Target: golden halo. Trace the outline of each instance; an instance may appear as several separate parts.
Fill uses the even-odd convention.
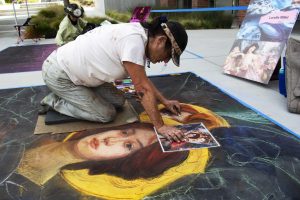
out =
[[[176,166],[169,169],[159,176],[152,178],[144,179],[126,180],[119,177],[114,176],[105,174],[97,175],[88,175],[88,169],[78,170],[63,170],[61,174],[65,181],[75,188],[81,192],[85,194],[94,196],[106,199],[116,200],[117,199],[140,199],[146,196],[151,194],[169,184],[182,177],[191,174],[204,173],[206,165],[209,158],[209,153],[208,149],[202,149],[200,150],[191,150],[187,159],[182,163]]]
[[[197,106],[196,105],[180,103],[181,105],[185,105],[189,106],[199,112],[205,114],[210,117],[210,120],[214,120],[213,121],[212,125],[206,125],[206,127],[210,130],[219,127],[228,127],[230,126],[226,120],[220,116],[209,110],[203,107]],[[178,125],[182,125],[183,123],[177,121],[168,116],[163,116],[163,120],[166,125],[172,125],[174,126]],[[149,117],[146,113],[147,112],[142,112],[139,116],[141,122],[146,122],[151,123],[151,121]],[[165,108],[165,106],[161,104],[158,105],[158,110]]]

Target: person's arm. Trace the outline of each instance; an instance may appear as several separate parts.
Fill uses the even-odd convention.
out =
[[[151,86],[154,92],[156,97],[160,103],[164,104],[167,100],[158,90],[150,80],[149,81]]]
[[[63,39],[67,36],[65,36],[67,28],[67,25],[64,18],[63,20],[60,24],[59,26],[59,30],[57,32],[56,36],[55,41],[58,46],[61,46],[65,44],[67,42]]]
[[[157,99],[169,110],[174,114],[176,115],[180,115],[180,103],[178,101],[174,100],[169,100],[164,97],[158,90],[150,80],[149,81],[150,83]]]
[[[65,44],[65,41],[63,39],[64,31],[63,30],[59,30],[56,35],[55,41],[58,46],[61,46]]]
[[[78,22],[80,27],[81,27],[82,30],[88,23],[85,19],[81,18],[78,18]]]
[[[154,91],[150,81],[146,75],[145,71],[143,67],[133,63],[129,62],[124,62],[124,66],[131,78],[138,96],[139,97],[144,108],[149,117],[156,129],[158,129],[164,125],[163,121],[159,112],[156,105],[157,105],[157,99]]]
[[[143,106],[151,121],[158,132],[168,138],[177,141],[183,140],[184,136],[182,132],[178,129],[174,127],[164,125],[164,123],[160,114],[157,107],[157,103],[158,97],[157,99],[156,93],[153,88],[154,88],[151,82],[146,75],[146,73],[143,66],[138,65],[130,62],[123,62],[124,66],[131,78],[138,96],[140,99],[141,103]]]

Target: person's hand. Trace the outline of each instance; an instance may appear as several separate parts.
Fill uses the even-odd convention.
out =
[[[174,114],[176,115],[180,115],[181,113],[180,103],[178,101],[174,100],[168,100],[164,102],[165,107]]]
[[[158,129],[157,128],[158,133],[162,135],[168,139],[168,140],[173,141],[179,142],[184,141],[185,141],[185,137],[183,132],[179,129],[176,128],[176,127],[164,125],[163,126]]]

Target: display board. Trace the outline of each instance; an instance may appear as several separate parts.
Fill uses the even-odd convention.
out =
[[[272,74],[273,73],[290,34],[298,17],[300,4],[300,0],[252,0],[248,7],[247,13],[239,31],[236,39],[224,64],[224,73],[262,83],[268,84]]]

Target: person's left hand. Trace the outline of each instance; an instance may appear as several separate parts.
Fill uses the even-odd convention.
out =
[[[172,112],[172,113],[176,115],[180,115],[181,113],[180,103],[176,100],[168,100],[163,103],[168,110]]]

